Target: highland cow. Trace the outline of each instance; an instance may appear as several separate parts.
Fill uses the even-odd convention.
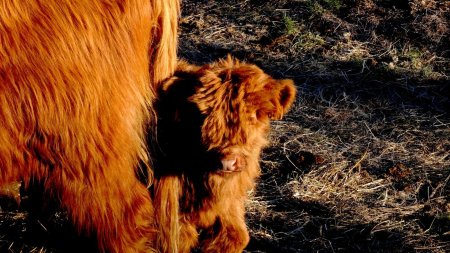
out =
[[[110,252],[141,252],[153,250],[156,237],[153,208],[147,187],[139,181],[136,174],[138,168],[148,169],[148,159],[145,130],[152,122],[152,103],[155,89],[160,81],[172,75],[176,66],[176,43],[179,0],[82,0],[78,1],[58,0],[7,0],[2,2],[0,10],[0,186],[16,181],[41,180],[47,193],[59,200],[61,207],[67,210],[70,219],[80,232],[96,236],[100,250]]]
[[[154,204],[157,222],[159,226],[159,247],[164,252],[189,252],[197,247],[202,252],[242,252],[249,240],[249,236],[245,221],[244,203],[260,172],[258,160],[262,149],[266,144],[270,120],[279,119],[285,114],[295,99],[296,89],[291,80],[275,80],[254,65],[241,62],[230,58],[200,67],[181,62],[174,76],[161,86],[157,104],[158,121],[157,136],[159,145],[155,153],[155,165]]]

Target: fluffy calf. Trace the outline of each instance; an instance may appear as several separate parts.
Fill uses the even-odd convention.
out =
[[[291,80],[275,80],[254,65],[243,63],[230,58],[200,67],[181,62],[173,78],[169,79],[161,88],[157,110],[159,116],[157,129],[159,146],[155,166],[154,204],[160,231],[159,246],[163,252],[188,252],[197,247],[203,252],[241,252],[250,240],[244,217],[244,203],[247,198],[247,192],[253,187],[260,170],[258,162],[261,150],[266,144],[270,120],[279,119],[285,114],[295,99],[296,90]]]
[[[47,192],[59,200],[80,232],[90,233],[97,237],[100,250],[111,252],[133,252],[150,250],[156,237],[150,196],[145,185],[141,184],[136,177],[136,170],[140,164],[148,164],[144,130],[151,123],[153,91],[151,87],[172,74],[176,65],[176,32],[179,5],[178,0],[81,0],[77,1],[61,0],[2,0],[0,11],[0,186],[16,181],[42,180]]]

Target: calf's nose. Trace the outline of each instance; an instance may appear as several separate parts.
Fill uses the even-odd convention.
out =
[[[238,158],[236,157],[227,157],[221,160],[222,166],[222,170],[225,172],[234,172],[239,171],[238,164]]]

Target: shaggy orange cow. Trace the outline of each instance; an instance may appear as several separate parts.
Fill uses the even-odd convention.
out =
[[[147,168],[148,161],[144,130],[151,124],[153,91],[158,82],[172,75],[176,65],[176,39],[179,8],[178,0],[81,0],[77,1],[61,0],[6,0],[1,2],[0,13],[0,186],[16,181],[42,180],[47,193],[56,198],[67,211],[75,227],[81,232],[96,236],[101,251],[116,252],[139,252],[153,249],[156,238],[153,209],[147,187],[137,179],[136,172],[140,164]]]
[[[189,252],[197,247],[203,252],[241,252],[250,240],[244,217],[244,203],[247,197],[247,193],[254,185],[255,180],[261,172],[258,162],[261,150],[266,144],[270,120],[279,119],[285,114],[294,101],[296,90],[291,80],[275,80],[254,65],[243,63],[230,58],[200,67],[181,62],[174,76],[167,81],[161,88],[157,105],[158,119],[158,146],[155,153],[155,170],[154,203],[157,221],[160,229],[159,244],[163,252]]]

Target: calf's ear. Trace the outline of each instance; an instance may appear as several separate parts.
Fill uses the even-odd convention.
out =
[[[280,104],[283,108],[285,114],[288,111],[295,100],[297,91],[295,86],[293,80],[289,79],[284,79],[279,81],[280,87]]]
[[[271,115],[271,119],[276,120],[278,120],[282,118],[288,111],[292,105],[295,100],[297,91],[293,81],[290,79],[283,79],[277,81],[276,88],[274,93],[276,106],[277,109],[275,113]]]

